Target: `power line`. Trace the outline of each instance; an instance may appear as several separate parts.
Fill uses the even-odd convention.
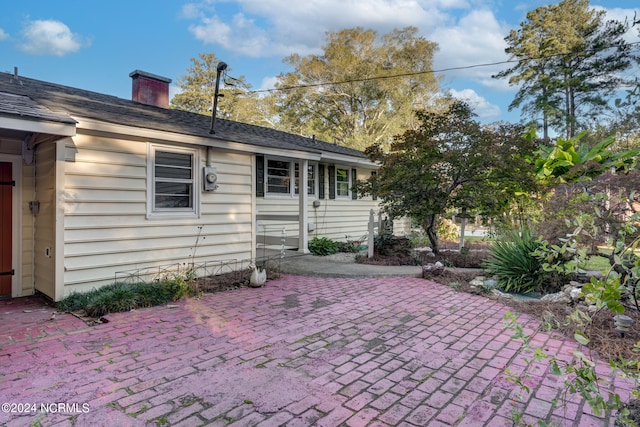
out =
[[[442,73],[452,71],[463,70],[515,63],[545,59],[550,59],[555,57],[572,55],[576,53],[566,53],[537,57],[521,59],[512,59],[489,63],[474,64],[465,66],[452,67],[435,70],[419,71],[380,76],[372,77],[367,77],[328,82],[323,82],[303,84],[294,86],[285,86],[277,88],[252,90],[245,93],[260,93],[282,91],[325,86],[346,84],[405,77],[428,74]],[[615,46],[607,46],[597,51],[600,51],[617,47]],[[627,46],[632,46],[639,45],[640,42],[627,43]]]

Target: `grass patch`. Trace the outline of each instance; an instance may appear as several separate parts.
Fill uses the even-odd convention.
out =
[[[153,284],[141,283],[116,283],[83,293],[73,293],[58,303],[57,307],[61,310],[69,312],[84,311],[89,317],[100,317],[109,313],[129,311],[136,308],[149,307],[179,300],[194,293],[192,287],[182,279],[174,279]]]

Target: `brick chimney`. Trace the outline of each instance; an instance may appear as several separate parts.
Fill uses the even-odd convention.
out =
[[[138,102],[167,109],[169,105],[169,85],[172,80],[167,78],[156,75],[139,70],[135,70],[128,75],[132,78],[132,100]]]

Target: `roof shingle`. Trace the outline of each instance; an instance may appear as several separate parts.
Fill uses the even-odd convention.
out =
[[[15,115],[26,116],[36,119],[59,121],[66,123],[74,123],[73,116],[104,121],[110,123],[184,134],[194,136],[249,144],[258,147],[272,148],[317,153],[326,152],[361,158],[367,157],[360,151],[301,136],[272,129],[223,119],[216,119],[216,134],[209,134],[211,117],[209,116],[173,109],[165,109],[99,93],[18,76],[8,73],[0,73],[0,115]]]

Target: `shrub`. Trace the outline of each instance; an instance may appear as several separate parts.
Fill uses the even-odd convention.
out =
[[[346,242],[336,242],[337,246],[337,252],[351,253],[355,253],[359,252],[361,246],[356,243],[358,242],[348,241]]]
[[[499,288],[507,292],[524,293],[538,292],[545,293],[556,292],[562,284],[562,278],[557,272],[545,271],[542,260],[536,255],[543,246],[542,240],[538,237],[534,237],[530,228],[524,228],[520,232],[513,230],[502,235],[500,240],[495,241],[490,247],[490,258],[483,263],[483,268],[497,278]]]
[[[411,243],[414,248],[416,247],[429,246],[430,244],[429,240],[424,231],[414,229],[409,233],[407,237],[410,239]]]
[[[308,246],[309,251],[314,255],[320,256],[324,256],[333,254],[338,252],[338,243],[326,237],[315,237],[309,241]]]
[[[389,256],[401,256],[399,257],[411,256],[413,251],[413,246],[410,239],[405,237],[397,237],[386,234],[374,236],[374,252],[376,255]]]

